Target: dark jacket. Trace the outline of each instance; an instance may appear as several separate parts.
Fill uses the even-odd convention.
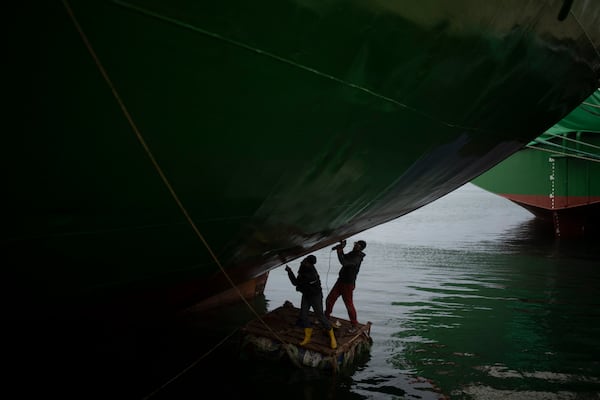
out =
[[[366,254],[360,251],[353,250],[348,253],[344,254],[342,249],[338,249],[337,252],[338,259],[342,267],[339,272],[339,276],[338,279],[341,283],[352,284],[354,285],[361,266],[362,261]]]
[[[319,275],[314,265],[307,262],[302,262],[299,268],[297,278],[292,271],[288,271],[288,275],[290,280],[295,287],[296,285],[296,290],[308,295],[313,295],[318,293],[322,293],[322,289],[320,280]]]

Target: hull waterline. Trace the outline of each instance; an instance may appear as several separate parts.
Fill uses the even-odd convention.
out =
[[[512,201],[533,213],[541,221],[546,222],[549,229],[556,237],[573,238],[588,236],[596,236],[600,234],[600,88],[562,120],[526,147],[475,179],[473,183],[482,188]]]

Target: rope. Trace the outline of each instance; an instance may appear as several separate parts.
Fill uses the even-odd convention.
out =
[[[426,119],[436,122],[447,127],[478,132],[487,132],[486,130],[473,126],[465,126],[444,120],[394,99],[372,90],[368,88],[328,74],[308,66],[280,56],[246,44],[242,42],[225,37],[217,33],[203,29],[199,27],[175,18],[169,17],[121,0],[113,0],[113,3],[145,15],[159,19],[185,29],[191,30],[227,43],[278,61],[319,76],[336,82],[340,84],[370,95],[386,102],[390,103],[419,115]]]
[[[219,268],[229,283],[237,292],[240,298],[248,307],[251,311],[263,324],[268,329],[283,343],[285,342],[261,317],[246,299],[222,266],[219,260],[191,218],[187,210],[180,200],[171,184],[158,163],[134,121],[117,90],[84,32],[71,7],[68,0],[61,0],[69,16],[96,65],[111,91],[134,133],[149,158],[164,184],[168,189],[171,195],[188,223],[192,228],[197,236],[204,245]],[[151,394],[152,395],[174,380],[191,367],[191,365],[156,391]],[[223,340],[199,358],[204,358],[224,342]]]
[[[572,9],[569,13],[575,20],[577,24],[581,29],[581,31],[585,34],[586,38],[590,45],[593,50],[598,57],[599,60],[600,58],[600,53],[596,47],[595,43],[592,40],[590,36],[586,30],[584,28],[581,22],[573,12]]]
[[[327,272],[326,277],[326,282],[325,280],[327,292],[329,292],[328,281],[328,279],[331,267],[331,255],[333,251],[332,250],[329,254],[329,263]]]
[[[585,146],[597,149],[600,149],[600,146],[598,146],[588,143],[575,139],[571,138],[566,135],[551,133],[547,133],[550,135],[557,138],[568,141]],[[538,140],[534,140],[535,143]],[[569,147],[564,147],[567,148]]]
[[[547,152],[552,154],[580,159],[595,162],[600,162],[600,158],[592,158],[576,155],[576,154],[560,152],[556,150],[548,149],[535,146],[532,145],[528,145],[525,147],[535,150]]]
[[[600,106],[599,104],[595,104],[584,101],[582,104],[583,105],[588,106],[594,108],[596,108],[600,110]]]
[[[213,259],[227,278],[232,286],[236,286],[225,272],[220,262],[191,218],[187,210],[182,203],[173,188],[154,156],[139,130],[118,92],[88,40],[69,5],[68,0],[62,0],[65,7],[75,26],[97,66],[104,79],[110,88],[113,94],[134,133],[139,141],[154,167],[187,221],[193,229],[196,234],[205,246]],[[238,293],[241,293],[238,288]]]
[[[146,400],[153,396],[161,390],[173,382],[188,371],[197,365],[200,361],[206,357],[229,339],[239,329],[234,329],[231,333],[221,340],[218,344],[208,351],[202,355],[179,373],[170,379],[162,385],[152,392],[143,398],[143,400]]]

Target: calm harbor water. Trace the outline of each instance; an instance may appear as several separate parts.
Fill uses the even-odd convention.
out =
[[[368,242],[367,253],[355,291],[355,300],[360,322],[371,321],[374,342],[370,360],[353,374],[347,391],[359,397],[377,399],[408,398],[436,399],[441,398],[474,399],[567,399],[600,398],[600,250],[598,240],[558,240],[541,231],[530,213],[507,201],[469,184],[430,205],[395,221],[356,236]],[[278,306],[285,299],[300,301],[290,290],[283,272],[275,269],[270,275],[266,296],[272,306]],[[340,267],[334,255],[328,250],[315,253],[324,286],[332,287]],[[334,314],[347,318],[342,300],[337,302]]]
[[[433,203],[402,218],[348,239],[364,239],[369,244],[354,294],[359,321],[372,323],[373,346],[368,357],[348,373],[335,375],[239,358],[237,329],[255,316],[244,303],[206,314],[190,310],[169,321],[133,321],[112,326],[89,326],[85,333],[96,332],[96,337],[83,336],[79,323],[65,339],[63,330],[53,353],[23,359],[21,368],[34,368],[38,373],[19,390],[25,394],[28,385],[42,389],[42,393],[85,398],[172,399],[236,398],[303,399],[600,399],[600,249],[598,239],[559,240],[541,231],[530,213],[507,201],[469,184]],[[250,304],[259,314],[274,309],[287,300],[299,306],[300,294],[293,289],[283,268],[271,271],[264,296]],[[329,248],[315,253],[325,293],[334,284],[340,266]],[[67,343],[77,343],[81,351],[74,354],[61,354],[60,345]],[[341,298],[334,309],[334,316],[348,318]],[[55,373],[57,362],[71,364],[68,373]],[[299,261],[288,263],[296,272]]]

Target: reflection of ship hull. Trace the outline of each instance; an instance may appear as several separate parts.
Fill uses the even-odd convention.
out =
[[[2,229],[2,266],[9,272],[6,295],[21,300],[10,307],[17,311],[42,304],[53,310],[116,299],[139,300],[138,305],[177,307],[215,296],[237,284],[252,280],[285,262],[398,217],[440,198],[505,158],[560,119],[594,90],[598,80],[599,6],[576,2],[564,20],[556,19],[563,2],[533,1],[524,10],[520,1],[497,4],[477,1],[417,3],[277,1],[124,1],[75,0],[62,2],[42,1],[20,5],[12,20],[8,92],[11,102],[5,124],[12,127],[3,144],[5,204]]]
[[[568,237],[600,234],[600,90],[598,90],[558,124],[523,150],[516,153],[473,181],[474,184],[508,199],[529,210],[541,220],[551,223],[556,236]]]

